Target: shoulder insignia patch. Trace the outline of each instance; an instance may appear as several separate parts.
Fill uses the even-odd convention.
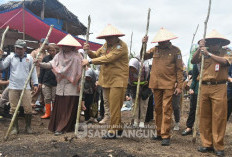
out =
[[[175,54],[181,54],[181,52],[179,51]]]
[[[181,59],[182,58],[180,54],[176,57],[179,59]]]
[[[119,49],[121,48],[121,45],[117,45],[116,48]]]

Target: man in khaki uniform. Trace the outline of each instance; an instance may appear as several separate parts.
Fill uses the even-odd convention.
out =
[[[126,88],[128,84],[129,71],[128,62],[128,49],[126,43],[119,39],[118,37],[125,36],[121,32],[111,25],[108,25],[101,33],[97,38],[100,39],[105,39],[106,43],[99,49],[95,52],[89,51],[89,45],[86,43],[83,49],[88,52],[88,56],[93,59],[87,60],[83,59],[83,65],[94,64],[101,65],[101,68],[99,76],[99,85],[103,87],[103,92],[109,102],[110,110],[110,128],[107,134],[103,136],[103,139],[112,139],[116,138],[117,130],[119,136],[122,132],[121,117],[121,109],[124,100]]]
[[[39,102],[43,102],[43,98],[41,90],[42,89],[42,85],[40,83],[39,86],[37,93],[34,93],[33,91],[32,96],[32,105],[35,105],[36,102],[40,94],[41,94],[41,99],[40,99],[41,101]],[[49,55],[46,51],[47,48],[49,43],[47,42],[44,47],[37,59],[38,59],[39,62],[42,62],[43,58],[48,55]],[[39,48],[31,52],[31,56],[32,56],[34,60],[39,52],[40,47],[41,47],[43,42],[44,42],[45,39],[43,37],[40,41],[39,46]],[[40,67],[36,67],[37,75],[38,78],[40,74]]]
[[[181,92],[183,80],[183,69],[181,52],[178,47],[172,45],[170,40],[178,38],[175,35],[163,28],[161,28],[157,34],[152,42],[157,43],[158,41],[158,45],[150,49],[145,55],[145,59],[149,59],[153,58],[152,69],[151,69],[149,86],[152,90],[154,95],[155,105],[155,115],[157,130],[157,137],[153,137],[154,140],[162,140],[161,146],[166,146],[170,145],[170,133],[172,121],[172,101],[173,93],[179,95]],[[144,37],[143,42],[147,42],[148,37]]]
[[[203,152],[209,152],[214,150],[217,156],[224,156],[224,137],[226,128],[227,116],[227,88],[226,83],[228,76],[228,68],[231,63],[231,57],[227,54],[226,50],[222,50],[222,46],[229,45],[230,41],[226,39],[216,31],[214,29],[210,34],[206,36],[206,41],[201,40],[199,43],[200,48],[194,54],[191,63],[196,64],[201,61],[201,56],[200,52],[202,52],[205,56],[204,66],[202,78],[202,82],[200,100],[200,122],[199,126],[200,130],[200,135],[202,143],[202,147],[198,147],[198,151]]]

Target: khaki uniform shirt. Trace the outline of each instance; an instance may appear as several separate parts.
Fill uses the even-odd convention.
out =
[[[128,61],[129,63],[128,54],[128,49],[127,45],[123,41],[119,40],[119,42],[111,47],[107,49],[107,43],[106,43],[94,53],[95,52],[88,52],[89,57],[92,58],[92,63],[94,64],[101,65],[101,67],[99,77],[99,85],[105,88],[116,87],[127,87],[128,83],[129,72]]]
[[[228,77],[228,73],[229,64],[230,64],[231,64],[231,56],[227,54],[227,51],[222,49],[217,53],[213,55],[216,55],[222,57],[223,57],[228,61],[228,65],[224,66],[221,65],[215,61],[210,57],[205,57],[204,62],[204,68],[203,72],[202,81],[210,81],[214,82],[219,81],[227,81]]]
[[[174,89],[175,87],[175,83],[177,83],[177,88],[178,88],[182,89],[183,79],[183,66],[181,52],[179,48],[172,45],[171,44],[168,48],[162,49],[157,46],[149,50],[145,55],[145,59],[148,59],[153,58],[152,68],[151,70],[150,77],[149,88],[154,89]]]
[[[42,62],[43,58],[49,54],[45,51],[42,51],[38,57],[39,58],[37,58],[39,62]],[[34,60],[39,52],[39,48],[31,52],[31,56],[32,56]],[[36,66],[37,76],[39,76],[40,72],[40,67]]]

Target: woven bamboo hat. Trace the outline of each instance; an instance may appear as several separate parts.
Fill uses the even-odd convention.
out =
[[[60,46],[69,46],[78,47],[82,47],[82,46],[72,35],[68,34],[60,41],[59,41],[57,45]]]
[[[125,36],[125,34],[124,34],[116,28],[110,24],[109,23],[97,37],[97,39],[104,39],[106,37],[113,36],[122,37],[120,36]]]
[[[207,34],[205,39],[206,41],[206,46],[210,45],[211,44],[217,43],[221,43],[222,46],[226,46],[226,45],[230,44],[230,40],[226,39],[225,37],[215,30],[213,30],[208,34]],[[199,40],[198,43],[200,42]]]
[[[166,29],[162,27],[157,33],[153,40],[152,39],[152,43],[154,43],[166,41],[178,38],[177,36],[170,32]]]

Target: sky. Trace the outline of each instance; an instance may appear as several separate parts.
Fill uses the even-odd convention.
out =
[[[179,37],[178,39],[172,40],[173,45],[178,46],[181,50],[184,62],[187,63],[192,39],[197,26],[199,23],[199,28],[195,38],[195,43],[199,40],[203,38],[204,28],[204,23],[207,13],[209,0],[113,0],[58,0],[64,5],[73,13],[74,13],[83,24],[87,27],[89,14],[91,17],[91,24],[90,33],[91,31],[90,40],[99,43],[103,43],[106,41],[97,39],[95,37],[110,23],[126,35],[120,38],[127,43],[130,48],[131,33],[133,32],[132,52],[137,53],[138,54],[141,48],[142,43],[141,42],[142,38],[145,34],[146,28],[148,7],[151,9],[150,24],[148,35],[149,36],[148,49],[156,45],[150,43],[158,31],[162,26]],[[232,37],[232,0],[212,0],[211,12],[208,24],[207,33],[215,29],[231,41]],[[0,3],[4,3],[10,0],[0,0]]]

